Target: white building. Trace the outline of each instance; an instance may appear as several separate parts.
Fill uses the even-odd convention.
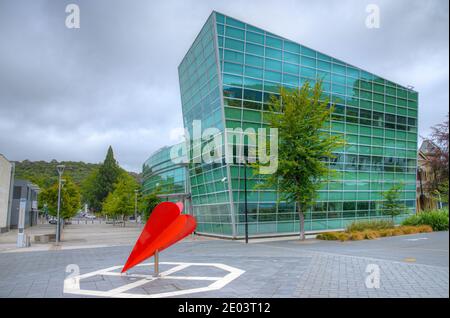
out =
[[[14,178],[14,164],[9,161],[0,153],[0,233],[8,231],[10,227],[11,208],[12,198],[12,190]]]

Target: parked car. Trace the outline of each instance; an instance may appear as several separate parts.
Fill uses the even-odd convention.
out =
[[[84,216],[88,219],[96,219],[96,216],[94,215],[86,215]]]
[[[53,218],[49,219],[49,224],[53,224],[53,225],[57,224],[57,219],[56,218]]]

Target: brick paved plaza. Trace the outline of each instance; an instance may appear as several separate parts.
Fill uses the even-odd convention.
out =
[[[349,242],[329,242],[312,239],[302,242],[295,240],[258,240],[246,245],[242,242],[211,239],[203,237],[189,238],[160,253],[160,271],[168,276],[153,280],[151,264],[134,268],[128,275],[119,275],[120,268],[124,263],[131,249],[133,229],[128,229],[122,245],[102,246],[89,238],[92,233],[86,234],[84,241],[69,235],[82,231],[82,226],[74,225],[72,231],[68,230],[66,235],[73,238],[58,248],[32,246],[29,250],[4,249],[0,254],[0,297],[100,297],[104,296],[131,297],[193,297],[413,297],[449,297],[449,283],[448,232],[443,232],[404,236],[367,241]],[[88,292],[84,294],[64,293],[64,281],[70,274],[65,271],[70,263],[78,266],[80,275],[116,267],[108,272],[103,272],[80,280],[79,288]],[[221,288],[200,291],[227,274],[226,270],[205,264],[220,264],[233,268],[239,273]],[[366,270],[369,264],[378,265],[380,282],[379,288],[366,288],[366,279],[369,274]],[[192,293],[184,291],[198,288],[199,292]],[[118,235],[112,243],[119,243]],[[83,246],[87,242],[97,243]],[[114,295],[106,293],[112,290]]]

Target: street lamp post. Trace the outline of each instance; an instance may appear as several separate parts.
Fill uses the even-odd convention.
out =
[[[245,158],[244,165],[244,198],[245,196],[244,203],[244,207],[245,225],[245,243],[248,244],[248,216],[247,197],[247,158]]]
[[[60,213],[61,189],[61,178],[64,171],[65,166],[63,165],[57,165],[57,170],[59,175],[58,182],[58,193],[57,212],[57,221],[56,238],[56,242],[58,245],[60,241],[61,227],[60,229],[61,224],[60,217]]]

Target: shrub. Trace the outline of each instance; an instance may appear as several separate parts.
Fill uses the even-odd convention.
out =
[[[363,231],[364,238],[367,239],[372,240],[370,239],[375,239],[380,237],[379,231],[375,230],[367,230]]]
[[[402,234],[406,234],[406,235],[419,233],[418,227],[412,226],[403,226],[399,228],[402,232]]]
[[[449,229],[449,215],[448,210],[435,210],[433,211],[423,212],[409,217],[402,222],[402,225],[409,226],[429,225],[435,231],[445,231]]]
[[[433,232],[433,230],[431,226],[427,225],[423,225],[416,227],[419,229],[419,233],[426,233]]]
[[[346,231],[349,232],[359,231],[370,230],[377,230],[393,228],[394,227],[394,223],[390,220],[380,219],[381,220],[374,219],[373,220],[361,221],[357,221],[353,222],[347,226]]]
[[[344,232],[338,232],[337,235],[338,233],[337,238],[341,241],[348,241],[350,239],[350,235],[348,233]]]
[[[323,232],[325,233],[318,234],[316,238],[318,239],[325,240],[336,240],[345,241],[349,240],[349,234],[344,232]]]
[[[318,239],[325,240],[337,240],[336,233],[337,232],[325,232],[323,233],[319,234],[315,237]]]
[[[349,236],[350,240],[364,240],[365,238],[365,236],[363,232],[351,232]]]
[[[370,240],[375,239],[381,237],[386,237],[411,234],[432,232],[433,230],[431,226],[427,225],[422,225],[418,226],[403,226],[392,228],[388,228],[376,230],[367,229],[363,231],[341,232],[325,232],[317,235],[317,239],[326,240],[333,240],[346,241],[350,240],[354,241],[367,239]]]
[[[394,234],[396,229],[392,228],[388,229],[383,229],[379,230],[379,233],[380,237],[384,237],[395,236]]]

